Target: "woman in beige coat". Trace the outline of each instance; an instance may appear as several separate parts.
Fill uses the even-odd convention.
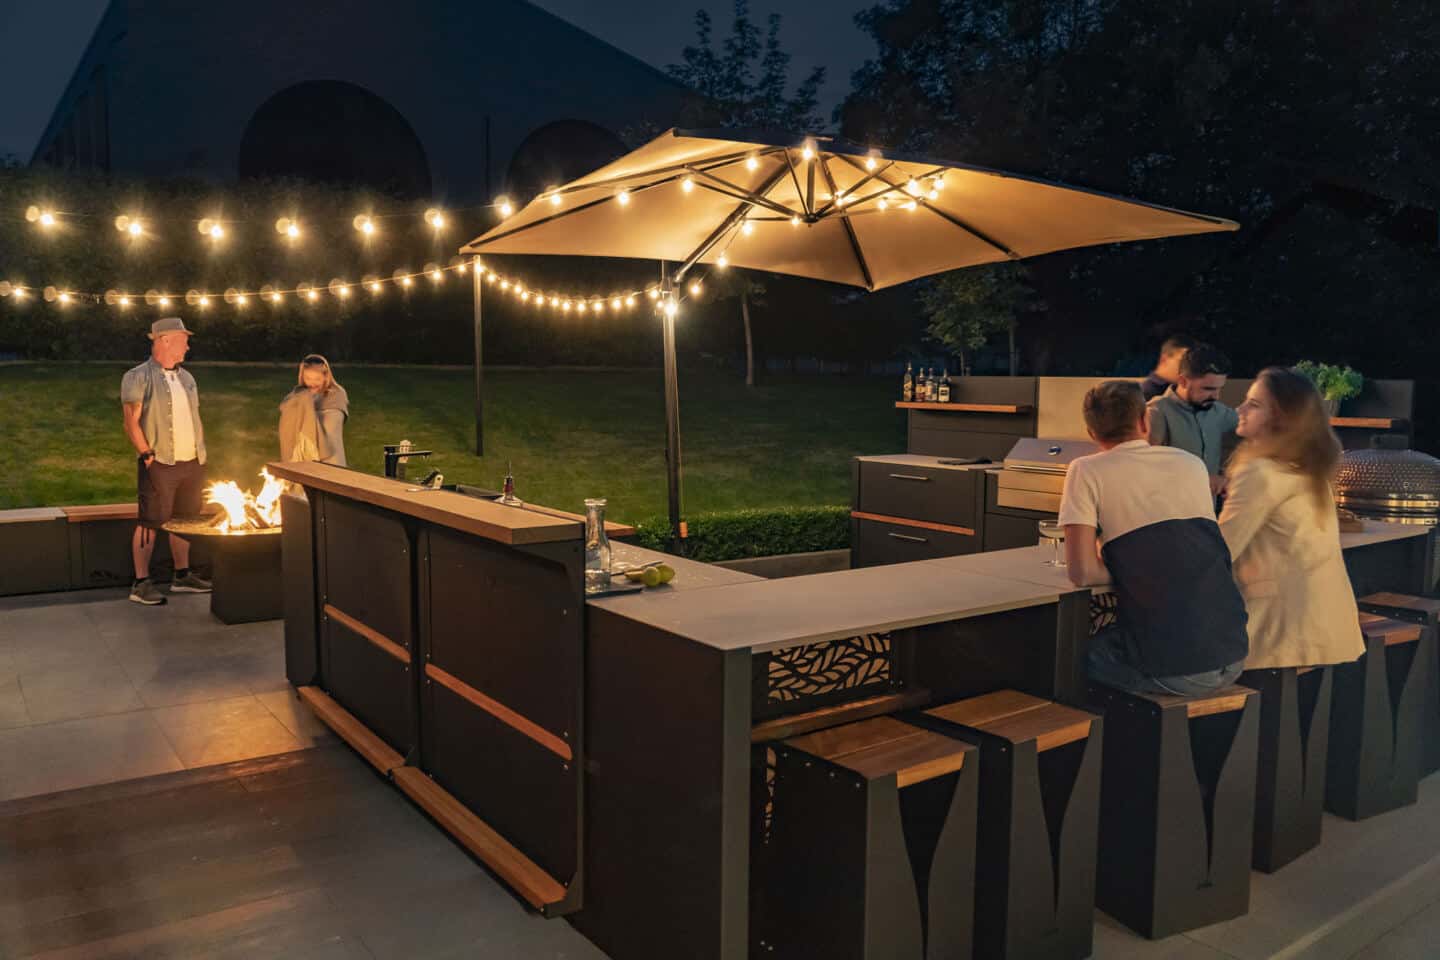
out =
[[[1273,367],[1262,370],[1238,409],[1240,445],[1228,466],[1227,495],[1218,523],[1232,555],[1234,575],[1247,607],[1250,648],[1246,669],[1324,665],[1352,661],[1364,652],[1356,603],[1341,553],[1337,514],[1330,487],[1341,451],[1317,392],[1309,380],[1290,369]]]

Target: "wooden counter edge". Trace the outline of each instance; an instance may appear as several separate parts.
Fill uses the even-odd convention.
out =
[[[432,504],[315,475],[295,467],[304,465],[273,462],[266,465],[272,475],[292,482],[349,498],[512,546],[580,539],[583,535],[583,524],[576,520],[579,530],[569,522],[544,524],[533,527],[511,527]],[[475,504],[485,504],[489,502],[467,497]],[[547,515],[536,510],[527,512],[541,516]],[[372,479],[385,479],[366,474],[361,474]],[[497,509],[511,509],[492,504]],[[549,517],[554,521],[565,518]]]

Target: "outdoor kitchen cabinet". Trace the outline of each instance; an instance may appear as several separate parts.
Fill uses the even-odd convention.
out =
[[[876,457],[857,457],[852,463],[852,566],[857,567],[930,559],[977,552],[981,549],[984,502],[984,467],[941,463],[943,458],[909,454]]]

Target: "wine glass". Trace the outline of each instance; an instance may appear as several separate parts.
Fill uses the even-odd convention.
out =
[[[1041,536],[1051,541],[1054,548],[1054,559],[1043,561],[1048,565],[1059,567],[1066,567],[1066,562],[1064,552],[1064,528],[1057,520],[1039,520],[1038,529]]]

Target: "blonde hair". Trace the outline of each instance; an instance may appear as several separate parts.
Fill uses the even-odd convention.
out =
[[[1244,439],[1226,471],[1232,473],[1246,460],[1257,457],[1269,457],[1308,479],[1318,513],[1322,515],[1333,508],[1331,485],[1341,460],[1341,446],[1331,426],[1319,393],[1309,379],[1289,368],[1269,367],[1257,374],[1256,382],[1262,384],[1273,406],[1272,425],[1261,437]]]
[[[307,368],[319,369],[323,374],[325,381],[321,392],[327,392],[333,387],[338,385],[328,360],[320,354],[307,354],[300,362],[297,373],[297,382],[299,386],[305,387],[304,373]]]

